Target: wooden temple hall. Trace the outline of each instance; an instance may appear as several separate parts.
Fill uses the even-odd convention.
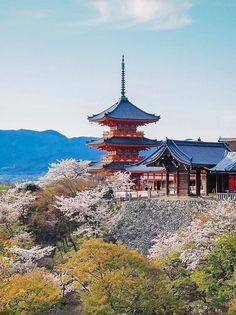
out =
[[[166,195],[171,195],[184,196],[193,195],[197,196],[204,195],[208,195],[212,193],[223,193],[232,191],[236,191],[236,152],[231,152],[227,144],[223,142],[204,142],[199,139],[198,141],[185,141],[166,139],[161,145],[154,154],[151,155],[138,165],[131,167],[130,171],[134,173],[139,169],[148,170],[153,169],[152,173],[146,173],[148,178],[152,177],[152,181],[155,189],[164,191]],[[142,173],[141,179],[145,173]]]
[[[124,56],[122,56],[121,79],[121,95],[118,101],[112,106],[98,114],[87,117],[90,122],[100,123],[100,125],[109,127],[109,131],[103,132],[103,137],[89,142],[88,145],[92,147],[96,147],[101,150],[107,151],[107,155],[103,156],[99,162],[93,163],[88,170],[92,173],[109,175],[114,172],[120,171],[129,172],[134,182],[134,187],[135,191],[150,190],[166,195],[187,196],[192,195],[197,196],[215,193],[225,193],[236,192],[236,153],[234,150],[235,139],[220,138],[218,142],[205,142],[198,138],[198,141],[165,139],[165,141],[159,141],[145,137],[143,131],[138,130],[138,127],[159,121],[161,116],[147,113],[131,103],[126,95],[125,86],[125,69]],[[152,147],[156,148],[154,153],[146,157],[140,156],[140,151],[148,150]]]

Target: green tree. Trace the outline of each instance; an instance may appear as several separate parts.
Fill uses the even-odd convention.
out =
[[[174,255],[168,259],[165,259],[163,269],[168,277],[171,281],[172,285],[173,293],[176,299],[178,299],[181,303],[183,311],[189,308],[187,307],[193,302],[197,301],[201,301],[205,302],[205,293],[200,290],[197,284],[191,277],[191,271],[187,270],[186,266],[178,256],[179,255]]]
[[[212,253],[208,255],[205,263],[196,271],[192,274],[192,278],[199,286],[201,290],[205,292],[207,302],[210,304],[213,309],[222,309],[224,312],[227,308],[228,301],[235,295],[235,280],[234,275],[236,263],[236,234],[231,235],[227,235],[218,240]]]
[[[81,300],[88,314],[105,315],[138,314],[152,315],[156,314],[165,315],[172,314],[177,307],[177,304],[172,294],[170,282],[163,272],[158,268],[156,264],[134,250],[129,249],[121,243],[113,244],[104,242],[100,239],[86,241],[82,246],[80,250],[72,255],[68,262],[63,265],[62,269],[69,273],[76,281],[76,287],[80,290]]]
[[[61,296],[60,292],[60,288],[52,281],[46,271],[39,270],[35,270],[31,273],[23,274],[17,274],[3,278],[0,284],[0,314],[9,314],[30,315],[48,309],[52,307],[57,303]]]

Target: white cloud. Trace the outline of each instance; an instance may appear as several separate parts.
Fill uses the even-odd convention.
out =
[[[127,28],[138,27],[144,29],[168,29],[181,28],[191,24],[192,20],[187,13],[191,6],[190,0],[90,0],[87,2],[89,8],[95,11],[96,17],[73,25],[85,25],[90,26],[107,25],[120,28]]]

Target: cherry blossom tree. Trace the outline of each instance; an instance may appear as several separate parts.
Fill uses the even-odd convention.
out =
[[[115,173],[111,176],[109,176],[106,178],[106,182],[107,186],[115,192],[126,191],[130,191],[133,185],[134,185],[132,179],[131,181],[130,174],[127,172],[122,172],[120,171]]]
[[[17,221],[20,217],[24,217],[26,215],[28,208],[31,203],[35,198],[36,197],[29,192],[20,191],[16,188],[12,188],[4,192],[0,195],[0,224],[5,224],[6,227],[10,233],[12,232],[9,223],[11,223]]]
[[[55,249],[56,248],[52,246],[42,247],[38,245],[35,246],[29,249],[19,248],[21,247],[13,246],[10,250],[10,252],[16,254],[18,260],[25,261],[29,261],[36,262],[45,257],[50,256]]]
[[[20,273],[28,273],[38,267],[38,263],[41,259],[52,255],[56,248],[51,246],[44,247],[37,245],[31,248],[27,249],[16,246],[11,247],[7,252],[6,256],[0,259],[0,276],[8,274],[9,275]]]
[[[107,188],[99,186],[89,190],[85,190],[77,193],[75,197],[66,198],[62,196],[57,198],[56,207],[70,220],[76,222],[80,228],[74,233],[78,234],[82,234],[97,235],[101,232],[101,224],[107,220],[109,211],[108,203],[103,199],[104,194],[107,192]]]
[[[71,184],[74,179],[83,179],[87,177],[89,175],[87,171],[88,166],[90,162],[88,161],[80,161],[73,159],[67,159],[59,161],[55,163],[50,164],[48,172],[42,177],[39,180],[39,186],[44,187],[51,184],[55,182],[64,180]]]
[[[200,214],[192,221],[190,225],[172,234],[164,234],[160,235],[154,240],[154,244],[150,251],[150,258],[158,258],[163,257],[173,252],[180,251],[180,258],[187,265],[188,269],[195,269],[204,259],[214,247],[214,243],[218,237],[225,233],[235,231],[236,227],[236,204],[230,201],[224,202],[216,202],[212,201],[212,206]]]

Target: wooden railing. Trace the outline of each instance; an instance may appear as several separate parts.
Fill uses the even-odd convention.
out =
[[[127,201],[129,200],[130,201],[134,199],[146,199],[162,197],[164,194],[165,193],[155,191],[151,191],[150,190],[146,191],[140,191],[122,192],[115,192],[115,198],[120,198]]]
[[[228,192],[230,193],[217,193],[216,195],[217,199],[222,200],[229,200],[236,201],[236,193],[232,193]]]
[[[103,137],[106,138],[117,136],[118,137],[135,137],[139,138],[140,137],[144,137],[144,132],[140,131],[136,131],[120,130],[111,130],[113,131],[109,131],[103,132]]]

